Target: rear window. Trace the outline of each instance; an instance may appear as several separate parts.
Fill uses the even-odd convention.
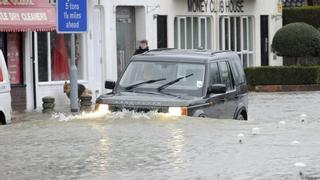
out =
[[[2,77],[4,77],[3,72],[0,66],[0,82],[4,82],[3,81],[4,78]]]

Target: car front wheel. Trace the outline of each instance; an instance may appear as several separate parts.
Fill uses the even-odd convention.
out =
[[[245,117],[241,114],[239,114],[236,119],[237,120],[239,120],[244,121],[245,119]]]

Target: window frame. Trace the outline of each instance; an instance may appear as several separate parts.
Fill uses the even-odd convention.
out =
[[[255,66],[254,57],[255,59],[255,20],[254,16],[229,16],[223,15],[219,17],[219,50],[229,50],[236,51],[241,60],[242,67],[250,67]],[[235,21],[233,23],[234,26],[232,31],[231,27],[231,21]],[[226,30],[226,22],[228,22],[228,30]],[[240,22],[240,29],[237,28]],[[228,42],[228,47],[226,47],[226,42]],[[234,38],[234,42],[230,41]],[[226,33],[229,35],[226,37]],[[243,39],[246,37],[246,40]],[[240,39],[239,37],[240,34]]]
[[[39,59],[38,52],[39,54],[38,48],[39,44],[38,43],[38,34],[39,32],[34,32],[34,41],[36,45],[34,49],[35,49],[35,58],[37,61],[35,69],[36,71],[36,78],[39,85],[55,84],[59,84],[63,83],[68,80],[56,80],[56,81],[52,79],[52,57],[51,53],[52,53],[51,37],[52,33],[57,33],[55,32],[41,32],[42,33],[46,33],[47,43],[47,52],[46,50],[47,56],[47,70],[48,72],[47,77],[47,81],[40,81],[39,78]],[[87,54],[85,50],[86,40],[85,36],[83,34],[79,34],[80,42],[80,60],[81,66],[80,66],[82,70],[81,75],[82,78],[78,79],[79,82],[87,82],[88,76],[87,78],[88,70],[87,62],[86,60]],[[77,66],[78,71],[80,70]],[[78,78],[79,76],[79,72],[78,73]]]
[[[209,16],[176,16],[174,22],[175,22],[174,26],[175,42],[175,47],[178,49],[200,49],[198,48],[207,49],[213,49],[213,37],[212,33],[214,28],[211,26],[215,23],[213,23],[213,17],[208,15]],[[184,22],[184,37],[182,37],[181,29],[182,29],[181,25],[182,19]],[[191,27],[192,28],[188,29],[189,24],[188,24],[190,20]],[[204,43],[202,40],[203,35],[204,37]],[[204,28],[202,24],[202,23],[204,20]],[[188,37],[188,34],[191,34],[191,37]],[[203,28],[204,30],[204,34],[202,34]],[[182,46],[182,42],[184,42],[184,46]],[[188,44],[188,42],[191,42],[191,45]],[[194,30],[197,29],[197,32]]]

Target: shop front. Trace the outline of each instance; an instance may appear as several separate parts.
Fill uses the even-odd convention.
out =
[[[32,40],[33,32],[48,31],[53,31],[55,28],[55,8],[48,4],[48,2],[40,0],[26,0],[16,1],[0,0],[0,48],[4,53],[10,76],[12,103],[13,110],[21,111],[27,109],[28,103],[32,106],[34,98],[33,70],[34,64],[33,42]]]

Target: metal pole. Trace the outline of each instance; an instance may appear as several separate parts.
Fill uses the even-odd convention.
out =
[[[71,34],[71,53],[70,70],[70,74],[71,92],[71,112],[78,112],[78,90],[77,79],[78,81],[77,72],[77,68],[75,62],[75,34]]]

